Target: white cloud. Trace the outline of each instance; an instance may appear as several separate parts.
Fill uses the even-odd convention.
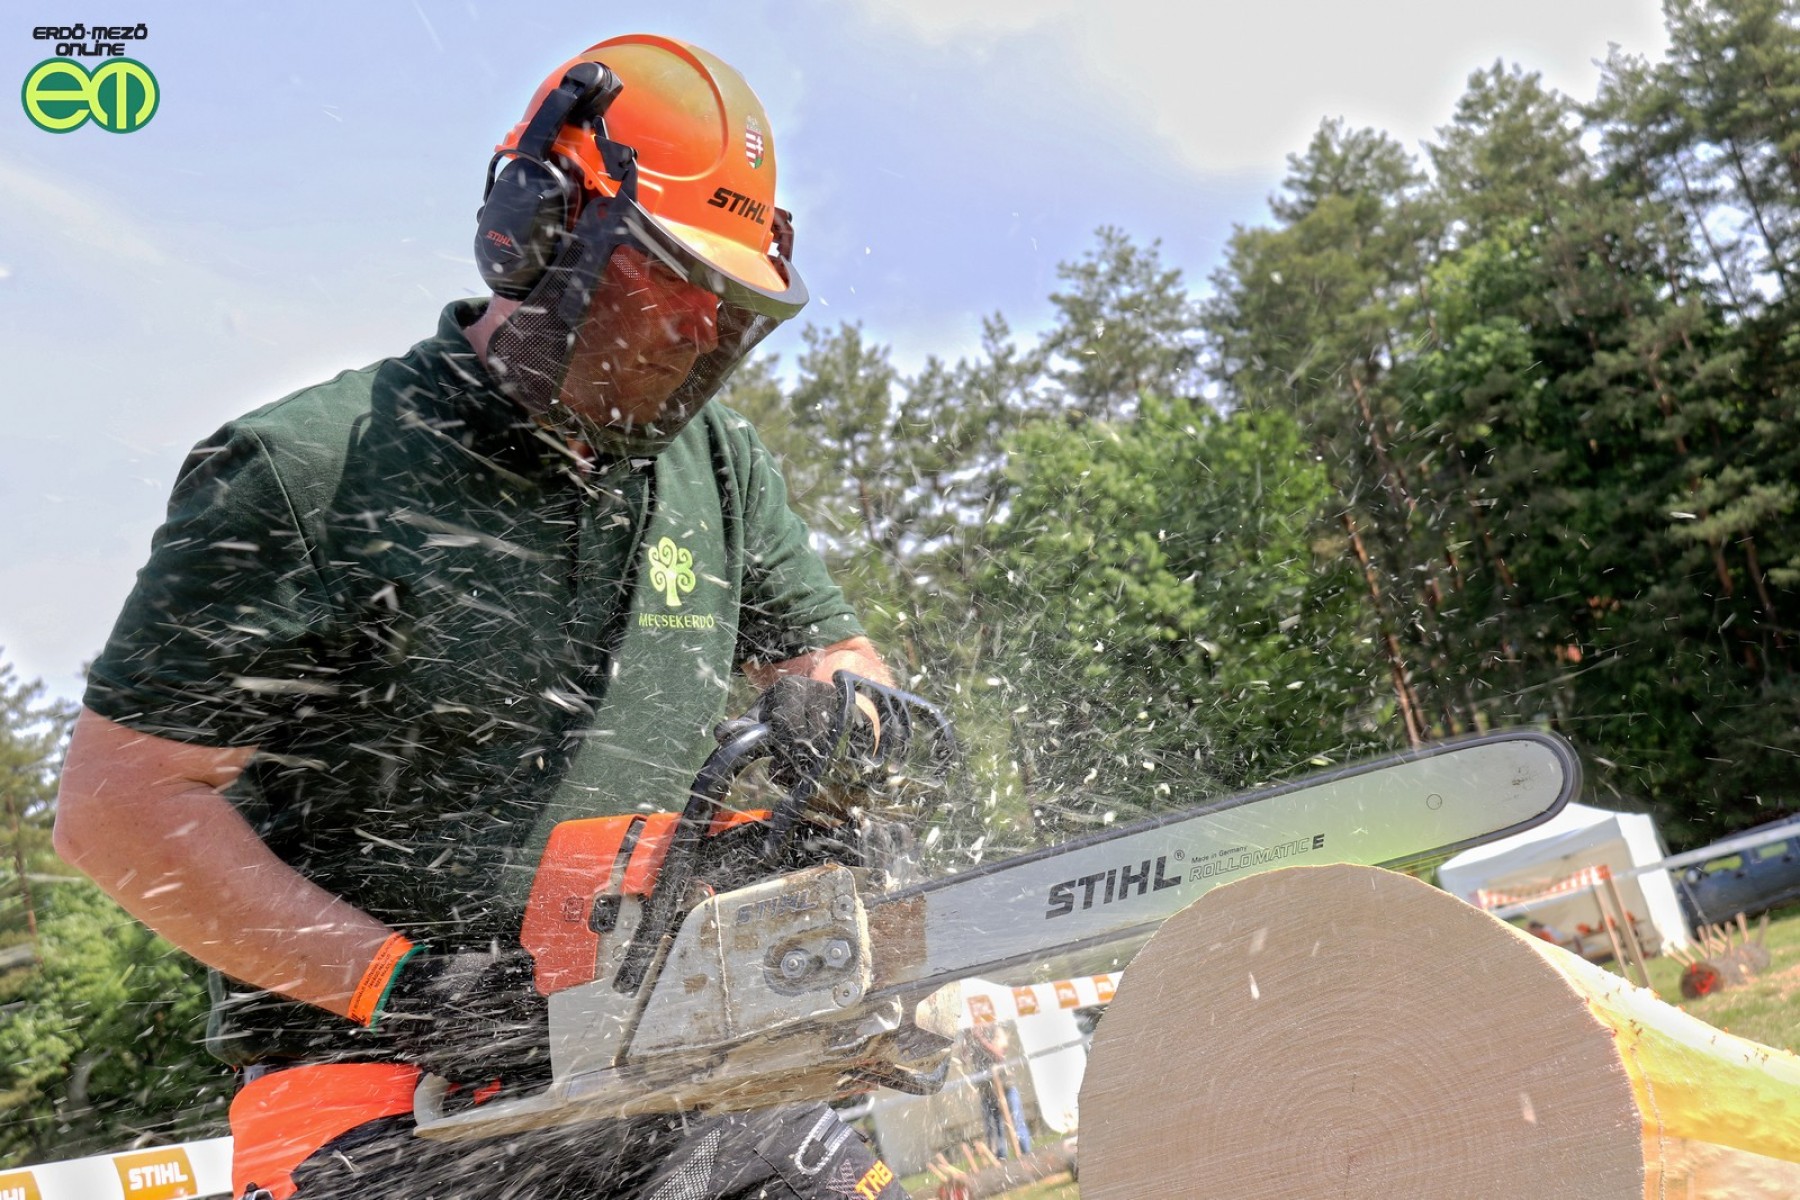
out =
[[[864,5],[876,19],[908,26],[922,39],[936,43],[972,34],[1014,33],[1038,26],[1082,8],[1075,0],[987,0],[973,4],[965,0],[864,0]]]
[[[1657,0],[1514,0],[1509,5],[1446,4],[1441,0],[1381,0],[1377,3],[1326,4],[1313,0],[1268,0],[1260,4],[1177,6],[1162,0],[1116,0],[1106,5],[1013,1],[985,6],[946,0],[861,0],[870,17],[935,44],[952,41],[1006,64],[1010,54],[1032,54],[1048,38],[1082,73],[1069,82],[1066,103],[1113,106],[1121,117],[1153,132],[1190,168],[1206,172],[1278,168],[1284,154],[1300,149],[1323,117],[1337,116],[1385,130],[1413,149],[1447,121],[1469,74],[1500,59],[1542,73],[1549,84],[1581,100],[1591,97],[1610,41],[1638,53],[1658,54],[1665,43]]]
[[[78,252],[114,261],[122,260],[159,268],[170,266],[172,259],[143,229],[139,228],[124,209],[93,194],[17,163],[0,160],[0,197],[5,197],[1,211],[9,228],[40,230]]]

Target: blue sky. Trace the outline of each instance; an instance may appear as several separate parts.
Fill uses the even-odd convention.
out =
[[[144,23],[149,36],[129,50],[157,74],[163,101],[150,125],[126,136],[87,127],[59,137],[32,127],[15,99],[0,101],[0,429],[0,647],[21,675],[77,699],[80,664],[96,653],[142,559],[184,451],[228,418],[295,388],[402,349],[429,333],[442,303],[478,290],[469,247],[486,158],[547,71],[589,43],[643,29],[694,40],[739,67],[770,111],[784,204],[797,213],[797,256],[814,305],[768,344],[792,359],[801,324],[857,321],[906,368],[974,351],[982,315],[999,311],[1026,333],[1045,321],[1057,263],[1081,256],[1102,223],[1162,241],[1164,257],[1202,288],[1235,224],[1261,223],[1285,161],[1328,115],[1386,130],[1416,150],[1447,118],[1469,72],[1501,59],[1522,64],[1577,98],[1590,98],[1608,43],[1654,56],[1664,45],[1655,0],[1372,0],[1359,4],[1280,0],[1251,5],[997,0],[814,0],[587,4],[546,0],[516,10],[488,0],[206,6],[141,0],[107,18]],[[32,38],[33,25],[95,15],[76,4],[12,14],[0,26],[0,76],[20,80],[55,48]]]

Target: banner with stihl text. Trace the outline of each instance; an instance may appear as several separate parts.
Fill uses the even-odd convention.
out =
[[[225,1137],[178,1145],[116,1153],[20,1168],[0,1169],[0,1200],[208,1200],[230,1196],[231,1138]]]
[[[965,989],[963,1024],[1009,1021],[1059,1010],[1071,1010],[1108,1004],[1112,999],[1122,973],[1115,972],[1024,986],[979,990]]]

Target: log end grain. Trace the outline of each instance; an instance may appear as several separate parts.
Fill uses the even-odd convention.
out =
[[[1096,1035],[1081,1100],[1083,1200],[1136,1200],[1148,1196],[1206,1196],[1211,1200],[1314,1200],[1318,1197],[1635,1198],[1644,1195],[1643,1125],[1612,1035],[1559,972],[1487,915],[1407,876],[1347,865],[1269,871],[1217,889],[1166,923],[1134,961]]]

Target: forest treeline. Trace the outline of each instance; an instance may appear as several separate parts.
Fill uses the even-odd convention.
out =
[[[1517,66],[1480,70],[1421,157],[1380,132],[1327,121],[1289,164],[1266,224],[1238,229],[1204,289],[1162,263],[1157,247],[1107,227],[1087,254],[1061,268],[1051,327],[1027,346],[994,316],[981,355],[901,378],[869,331],[811,329],[789,386],[769,364],[739,380],[733,398],[772,432],[798,495],[885,644],[927,693],[948,694],[982,752],[997,806],[1031,826],[1091,819],[1435,738],[1518,724],[1556,729],[1583,751],[1590,799],[1651,807],[1681,844],[1800,808],[1800,529],[1795,513],[1800,447],[1800,17],[1782,0],[1675,0],[1666,7],[1671,49],[1657,63],[1614,53],[1592,102],[1576,103]]]
[[[1191,281],[1163,262],[1157,243],[1112,227],[1061,270],[1047,329],[1028,337],[989,317],[980,354],[902,374],[874,330],[810,327],[793,363],[764,358],[738,373],[728,394],[782,457],[792,494],[906,685],[949,706],[971,751],[970,787],[925,816],[954,856],[1001,853],[1253,783],[1465,732],[1526,724],[1561,731],[1582,751],[1590,800],[1653,808],[1676,847],[1800,808],[1800,421],[1800,27],[1784,0],[1668,0],[1669,51],[1659,62],[1614,55],[1591,102],[1558,95],[1527,70],[1500,64],[1477,73],[1436,139],[1415,155],[1383,133],[1328,120],[1289,162],[1265,223],[1236,230],[1209,281]],[[56,862],[47,834],[66,708],[0,673],[0,758],[11,863],[0,891],[0,1165],[218,1132],[230,1080],[196,1046],[205,1008],[196,970]]]

